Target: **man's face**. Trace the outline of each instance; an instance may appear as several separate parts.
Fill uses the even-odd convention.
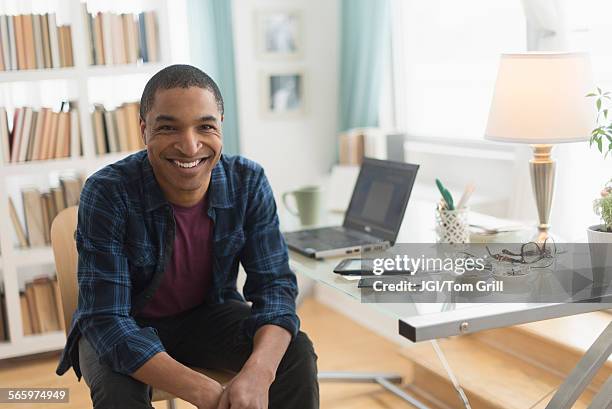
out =
[[[148,157],[157,180],[168,199],[175,202],[195,197],[201,198],[207,190],[212,170],[220,158],[222,147],[222,133],[221,126],[223,118],[218,109],[214,95],[208,90],[197,87],[162,89],[156,92],[153,106],[146,115],[145,121],[141,121],[141,130],[148,152]]]

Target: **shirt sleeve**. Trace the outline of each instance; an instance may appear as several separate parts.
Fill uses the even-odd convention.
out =
[[[90,177],[82,190],[79,208],[76,240],[78,253],[78,279],[79,293],[77,314],[79,330],[91,344],[102,362],[110,366],[114,371],[125,374],[131,374],[157,353],[164,351],[162,344],[153,328],[140,328],[130,315],[131,301],[131,283],[124,243],[126,234],[125,223],[127,215],[127,207],[119,189],[102,181]]]
[[[293,337],[297,334],[299,327],[299,320],[295,311],[295,299],[298,293],[296,277],[290,268],[287,247],[283,237],[280,231],[276,205],[270,185],[262,169],[260,168],[246,213],[245,226],[246,241],[241,256],[241,262],[247,274],[247,278],[243,291],[245,298],[252,303],[252,315],[246,322],[246,335],[251,338],[260,327],[267,324],[277,325],[286,329]]]

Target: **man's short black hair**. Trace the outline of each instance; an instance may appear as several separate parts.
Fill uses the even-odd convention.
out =
[[[224,114],[224,105],[221,93],[217,85],[212,78],[202,71],[194,66],[181,64],[176,64],[164,68],[158,72],[147,82],[142,95],[140,105],[140,117],[144,120],[147,114],[153,106],[155,94],[159,89],[186,88],[193,87],[197,87],[208,90],[214,95],[220,115]]]

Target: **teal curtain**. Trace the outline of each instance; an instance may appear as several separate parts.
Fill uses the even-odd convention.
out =
[[[341,0],[340,20],[341,30],[340,46],[341,50],[339,80],[340,85],[339,96],[340,105],[339,110],[339,130],[343,131],[357,127],[374,127],[378,125],[378,114],[382,79],[390,61],[391,22],[390,5],[390,0]]]
[[[240,150],[235,70],[232,21],[231,1],[223,0],[187,0],[187,7],[189,26],[190,49],[193,64],[211,76],[219,86],[223,96],[225,113],[223,127],[224,142],[223,152],[229,154],[238,154]]]

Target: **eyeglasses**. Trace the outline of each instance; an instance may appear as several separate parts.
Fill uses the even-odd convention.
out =
[[[520,252],[516,253],[506,249],[502,249],[500,253],[492,253],[488,246],[486,248],[489,255],[496,260],[502,262],[506,262],[518,264],[534,264],[544,260],[551,262],[537,267],[548,267],[552,264],[557,253],[556,245],[553,239],[547,238],[543,243],[529,242],[521,245]]]

